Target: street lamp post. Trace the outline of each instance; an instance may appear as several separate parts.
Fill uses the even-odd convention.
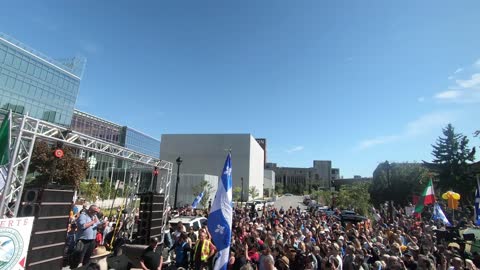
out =
[[[180,179],[180,166],[183,160],[179,157],[176,159],[177,167],[177,178],[175,191],[174,204],[174,209],[177,209],[177,200],[178,190],[178,186]]]

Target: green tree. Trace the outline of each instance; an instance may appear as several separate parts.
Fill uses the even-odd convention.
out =
[[[275,183],[275,192],[280,195],[282,195],[284,192],[284,188],[282,183]]]
[[[323,190],[319,189],[321,190],[316,190],[312,191],[312,194],[310,195],[311,199],[315,200],[319,203],[323,204],[324,205],[331,205],[332,199],[332,192],[331,192],[327,190]],[[334,192],[334,195],[336,195],[336,192]]]
[[[470,149],[468,145],[469,141],[467,137],[460,133],[456,133],[452,125],[448,124],[442,131],[444,137],[439,137],[434,145],[432,145],[433,149],[432,154],[434,158],[432,163],[436,165],[435,171],[437,171],[439,180],[437,187],[443,192],[451,189],[461,194],[462,198],[469,202],[471,202],[474,196],[473,190],[475,190],[475,182],[472,175],[468,171],[469,162],[475,161],[474,160],[475,149]]]
[[[100,185],[100,191],[99,195],[100,199],[104,200],[108,199],[109,196],[112,197],[114,196],[114,186],[112,186],[112,183],[110,179],[105,179]]]
[[[372,203],[376,205],[392,200],[397,204],[405,205],[412,201],[412,196],[420,194],[429,178],[429,172],[425,167],[418,163],[390,163],[387,161],[379,164],[373,173],[372,185],[370,185],[369,191]]]
[[[345,209],[354,209],[358,213],[362,215],[367,215],[370,208],[371,208],[370,199],[369,189],[370,183],[355,183],[348,185],[341,185],[340,189],[336,198],[336,206]]]
[[[44,186],[55,183],[63,185],[69,185],[78,188],[81,180],[85,179],[87,171],[87,164],[85,160],[76,157],[73,149],[69,147],[53,144],[49,144],[43,141],[37,140],[34,146],[29,168],[29,173],[35,173],[35,178],[28,184],[39,186]],[[54,151],[57,149],[62,149],[65,155],[61,158],[54,157]]]
[[[203,180],[196,186],[192,187],[192,191],[195,198],[196,197],[202,192],[204,192],[204,194],[200,202],[200,204],[204,209],[208,207],[208,201],[210,200],[211,196],[211,191],[213,187],[210,185],[208,181],[204,180]]]
[[[233,188],[232,193],[234,202],[235,201],[240,201],[241,197],[241,187],[237,187]]]
[[[248,193],[249,193],[249,194],[252,198],[253,199],[257,198],[259,195],[258,189],[254,186],[250,186]]]
[[[90,202],[95,203],[100,193],[100,185],[98,184],[96,179],[92,179],[89,181],[81,182],[80,187],[80,193],[86,200]]]

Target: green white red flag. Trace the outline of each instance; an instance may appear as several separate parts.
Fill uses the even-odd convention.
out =
[[[417,204],[415,208],[415,213],[420,213],[423,211],[424,207],[424,206],[432,204],[435,202],[435,198],[434,191],[433,187],[432,180],[430,179],[427,186],[419,199]]]

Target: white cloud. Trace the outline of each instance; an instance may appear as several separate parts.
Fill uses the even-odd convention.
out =
[[[304,150],[304,146],[296,146],[292,148],[285,151],[285,152],[290,153],[296,152]]]
[[[443,92],[437,93],[434,97],[434,98],[442,100],[446,100],[458,98],[460,95],[461,97],[461,91],[453,90],[448,90]]]
[[[383,136],[379,136],[374,138],[361,141],[356,148],[358,150],[364,150],[376,146],[390,143],[405,139],[414,138],[430,132],[441,128],[447,124],[454,121],[457,117],[456,113],[450,112],[435,112],[429,114],[423,115],[416,119],[406,124],[406,125],[401,133],[396,135]]]
[[[415,120],[408,123],[407,124],[404,132],[403,137],[409,137],[418,136],[440,128],[451,122],[453,122],[456,117],[456,114],[452,112],[436,112],[427,114],[420,117]]]
[[[473,65],[475,68],[480,68],[480,59],[479,59],[476,61],[475,62]]]
[[[455,70],[454,74],[457,74],[463,71],[463,68],[459,68]]]
[[[464,80],[456,80],[456,82],[460,87],[465,88],[472,88],[480,86],[480,73],[476,73],[472,75],[470,79]]]
[[[394,135],[390,136],[382,136],[371,139],[366,139],[368,140],[361,141],[357,147],[358,150],[362,150],[373,147],[379,145],[390,143],[395,141],[399,139],[401,137]]]
[[[455,85],[449,87],[450,89],[435,94],[434,97],[437,101],[445,102],[460,103],[475,103],[480,102],[480,73],[473,73],[470,78],[462,80],[458,79],[455,81]]]

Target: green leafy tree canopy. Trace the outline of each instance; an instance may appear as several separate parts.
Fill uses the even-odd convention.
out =
[[[254,199],[258,197],[259,195],[258,189],[254,186],[250,186],[249,191],[248,190],[250,197],[251,195],[252,199]]]
[[[239,201],[241,198],[241,187],[236,186],[238,187],[233,188],[232,193],[234,202],[235,201]]]
[[[439,179],[437,186],[442,192],[451,189],[461,194],[462,197],[469,201],[473,200],[473,191],[475,186],[475,182],[472,175],[468,171],[468,163],[474,161],[475,149],[476,148],[470,149],[468,145],[469,141],[467,137],[460,133],[456,133],[454,127],[449,123],[442,131],[443,136],[439,137],[434,145],[432,145],[433,149],[432,154],[434,158],[432,162],[436,165],[436,169]]]
[[[369,189],[370,183],[356,183],[348,185],[342,185],[337,195],[336,202],[336,206],[345,209],[354,209],[358,213],[362,215],[367,215],[371,207],[370,200],[370,195],[368,191]]]
[[[80,194],[88,201],[92,203],[95,203],[100,193],[101,188],[96,179],[90,179],[92,180],[88,181],[81,182],[80,187]]]
[[[48,184],[56,183],[62,185],[69,185],[78,188],[81,180],[85,179],[87,171],[87,165],[86,161],[75,156],[74,149],[66,146],[58,146],[55,144],[49,144],[46,142],[37,140],[34,146],[29,168],[29,172],[37,174],[31,183],[32,185],[45,186]],[[65,155],[61,158],[54,157],[54,151],[57,149],[62,149]]]
[[[416,195],[420,194],[429,178],[429,173],[427,169],[419,163],[390,163],[387,161],[379,164],[373,173],[373,177],[372,184],[369,188],[369,192],[371,196],[371,200],[376,206],[388,201],[394,200],[395,204],[406,205],[412,200],[412,195]]]

